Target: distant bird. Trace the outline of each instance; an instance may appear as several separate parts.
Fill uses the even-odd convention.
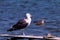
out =
[[[40,26],[40,25],[44,25],[44,19],[40,20],[34,21],[35,25]]]
[[[50,33],[49,33],[45,36],[43,37],[46,38],[53,38],[57,36],[55,36]]]
[[[16,24],[12,26],[13,27],[7,30],[8,31],[12,31],[17,30],[21,29],[19,30],[23,29],[23,30],[29,26],[31,22],[31,14],[30,13],[26,13],[26,18],[24,19],[19,20]],[[23,33],[24,35],[24,32]]]

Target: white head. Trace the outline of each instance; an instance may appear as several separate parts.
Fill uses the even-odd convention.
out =
[[[30,13],[26,13],[26,19],[24,20],[28,23],[28,27],[30,25],[31,21],[31,14]]]
[[[30,13],[26,13],[26,17],[29,18],[31,18],[31,14]]]

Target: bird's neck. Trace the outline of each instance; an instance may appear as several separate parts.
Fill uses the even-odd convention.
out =
[[[31,22],[31,18],[28,17],[27,20],[27,22]]]
[[[32,18],[28,17],[27,17],[28,20]]]
[[[31,22],[31,18],[27,17],[25,20],[28,24],[29,26]]]
[[[42,20],[42,23],[44,23],[44,20]]]

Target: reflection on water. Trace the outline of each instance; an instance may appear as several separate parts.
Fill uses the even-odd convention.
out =
[[[7,32],[6,30],[16,23],[18,20],[24,18],[25,13],[29,12],[30,13],[33,15],[32,22],[30,26],[25,30],[25,33],[28,35],[32,34],[33,35],[46,35],[47,33],[51,33],[57,36],[60,36],[60,0],[0,0],[0,33],[4,33],[15,34],[20,34],[20,30],[15,31],[11,32]],[[45,20],[45,25],[43,26],[37,26],[33,24],[33,21],[42,19],[43,17]],[[0,39],[4,39],[2,40],[6,39],[5,36],[4,38],[0,38]]]

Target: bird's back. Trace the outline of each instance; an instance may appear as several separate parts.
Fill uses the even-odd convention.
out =
[[[11,29],[7,30],[9,31],[13,31],[16,30],[23,29],[27,27],[28,23],[27,24],[24,20],[20,20],[15,24],[13,25]]]

